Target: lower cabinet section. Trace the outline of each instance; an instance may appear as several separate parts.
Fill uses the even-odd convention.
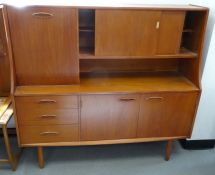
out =
[[[131,138],[135,138],[136,136],[137,121],[139,113],[139,95],[82,95],[81,98],[82,105],[81,110],[81,141],[94,140],[103,140],[116,139]]]
[[[79,141],[79,126],[77,125],[51,125],[47,126],[20,126],[19,128],[20,138],[21,144],[28,144],[41,143],[60,142],[68,142]]]
[[[196,106],[198,98],[198,93],[154,93],[152,94],[146,94],[141,96],[140,109],[137,132],[137,137],[145,138],[152,137],[164,137],[185,136],[189,136],[191,131],[192,125],[194,121]]]
[[[135,139],[142,138],[159,140],[159,138],[182,138],[189,137],[191,133],[192,125],[194,121],[195,113],[199,95],[198,92],[163,92],[159,93],[127,94],[106,94],[108,95],[98,94],[80,95],[80,101],[77,100],[75,105],[74,100],[65,100],[69,103],[71,101],[73,105],[80,106],[80,109],[77,108],[64,108],[64,99],[78,99],[78,96],[62,97],[23,97],[15,98],[16,106],[17,119],[19,127],[20,143],[22,144],[51,143],[56,144],[56,142],[93,141],[131,139]],[[26,100],[31,104],[26,110],[24,104],[28,103],[20,103]],[[41,99],[45,99],[42,104],[34,102],[36,98],[40,103]],[[70,104],[66,104],[66,107],[70,106]],[[56,99],[54,101],[50,99]]]

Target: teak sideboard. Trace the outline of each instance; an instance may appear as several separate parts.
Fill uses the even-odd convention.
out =
[[[70,146],[85,145],[131,143],[154,141],[167,141],[166,160],[169,160],[173,140],[190,138],[201,91],[200,72],[204,38],[209,8],[192,5],[177,5],[173,6],[167,5],[126,5],[117,7],[106,6],[28,6],[20,8],[7,5],[1,5],[1,34],[5,50],[2,54],[8,55],[11,69],[11,91],[16,118],[16,125],[20,147],[38,147],[38,158],[40,167],[44,167],[43,152],[43,147],[52,146]]]

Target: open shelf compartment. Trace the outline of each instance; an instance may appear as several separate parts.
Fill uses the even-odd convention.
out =
[[[79,52],[85,55],[86,54],[94,55],[95,45],[95,10],[89,9],[79,9]]]

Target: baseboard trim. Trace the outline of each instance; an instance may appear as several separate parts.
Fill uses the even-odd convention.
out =
[[[8,131],[8,135],[15,136],[16,136],[16,129],[14,128],[8,128],[7,131]],[[3,133],[1,127],[0,130],[0,136],[3,136]]]
[[[196,150],[209,149],[213,149],[215,146],[215,141],[214,139],[208,140],[190,140],[182,139],[184,140],[180,140],[180,143],[183,148],[189,150]]]

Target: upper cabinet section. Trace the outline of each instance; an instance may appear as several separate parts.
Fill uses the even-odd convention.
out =
[[[12,7],[8,7],[8,15],[13,49],[14,65],[16,72],[17,85],[45,85],[72,84],[79,83],[78,43],[78,35],[77,37],[78,29],[78,10],[70,7],[38,7],[34,7],[16,8]]]
[[[79,9],[79,58],[82,59],[128,59],[133,58],[131,59],[168,58],[197,58],[202,46],[202,38],[203,38],[205,22],[208,14],[208,9],[199,7],[198,10],[184,8],[184,9],[159,8],[141,9],[116,8],[84,9]],[[87,27],[83,27],[84,23]]]

